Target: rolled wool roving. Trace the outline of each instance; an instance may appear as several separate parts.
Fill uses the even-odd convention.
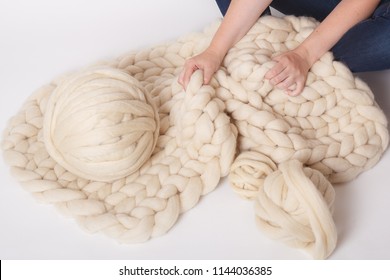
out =
[[[96,65],[62,77],[39,89],[28,99],[19,113],[11,119],[4,135],[2,146],[4,159],[10,166],[12,173],[37,200],[53,204],[64,214],[74,217],[81,226],[90,232],[101,232],[123,243],[142,242],[165,233],[172,228],[180,214],[194,207],[202,196],[210,192],[218,185],[220,178],[228,175],[234,192],[254,203],[257,224],[269,236],[306,251],[314,258],[323,259],[329,256],[337,244],[337,229],[332,217],[334,209],[335,193],[331,184],[350,181],[377,163],[388,146],[389,139],[386,117],[376,103],[368,86],[328,53],[312,66],[302,95],[291,97],[273,86],[263,77],[273,65],[272,56],[294,48],[312,32],[318,23],[309,18],[288,16],[283,18],[263,16],[253,27],[228,53],[209,85],[204,85],[201,70],[194,73],[186,91],[176,81],[186,59],[204,50],[208,45],[219,24],[215,24],[201,33],[188,34],[174,42],[123,55],[117,59]]]
[[[111,181],[125,177],[138,170],[150,157],[156,144],[159,133],[159,116],[151,98],[138,81],[124,72],[116,69],[103,68],[79,73],[62,82],[53,93],[47,103],[44,121],[44,142],[50,156],[63,167],[80,177],[92,180]]]

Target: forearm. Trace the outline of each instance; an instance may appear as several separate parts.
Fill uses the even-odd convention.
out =
[[[310,65],[314,64],[322,55],[333,47],[349,29],[359,22],[369,17],[375,9],[380,1],[381,0],[342,0],[339,4],[329,15],[296,50],[306,58]]]
[[[244,36],[257,20],[264,10],[268,7],[272,0],[232,0],[228,10],[223,20],[210,45],[208,48],[223,58],[228,51],[228,50]]]

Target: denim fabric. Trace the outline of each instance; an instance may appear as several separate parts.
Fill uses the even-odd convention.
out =
[[[230,4],[231,0],[216,0],[218,7],[220,10],[223,16],[225,15]]]
[[[339,41],[332,49],[335,59],[344,62],[354,72],[360,72],[390,69],[390,0],[382,0],[374,12],[371,17],[359,23],[350,29]],[[286,15],[307,16],[313,17],[319,21],[322,21],[336,6],[341,0],[324,0],[320,1],[310,0],[273,0],[270,6]],[[224,15],[230,3],[230,0],[216,0],[222,14]]]
[[[223,16],[225,15],[230,4],[231,0],[216,0],[218,7],[220,10]],[[260,15],[271,15],[271,12],[269,8],[268,8]]]
[[[333,48],[332,50],[336,59],[341,61],[348,65],[352,72],[357,72],[372,71],[390,69],[390,2],[379,6],[370,18],[361,22],[349,30]]]

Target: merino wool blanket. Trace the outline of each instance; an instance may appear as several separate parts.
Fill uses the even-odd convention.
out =
[[[260,18],[250,31],[228,53],[209,85],[203,85],[202,71],[195,71],[185,92],[176,80],[186,60],[207,47],[219,24],[212,25],[203,32],[190,34],[175,41],[145,50],[131,52],[111,61],[102,62],[73,73],[63,75],[37,90],[24,104],[20,112],[11,119],[2,141],[3,155],[13,174],[38,201],[55,205],[61,212],[74,218],[88,232],[101,232],[123,243],[143,242],[166,233],[174,225],[180,214],[194,207],[201,197],[217,187],[221,177],[228,176],[232,187],[239,195],[254,202],[256,220],[261,229],[271,237],[306,251],[314,258],[325,259],[331,254],[337,243],[337,231],[332,216],[335,194],[331,183],[348,182],[376,164],[388,145],[387,121],[368,86],[328,53],[315,63],[309,72],[305,88],[300,96],[292,97],[273,87],[263,76],[274,64],[272,56],[297,47],[313,30],[318,24],[310,18],[289,16],[282,18],[267,16]]]

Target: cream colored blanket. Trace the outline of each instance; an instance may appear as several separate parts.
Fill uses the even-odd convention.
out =
[[[217,23],[201,33],[187,35],[174,42],[127,54],[116,59],[88,67],[76,73],[67,74],[40,88],[27,100],[19,113],[11,119],[3,140],[3,156],[16,177],[39,201],[52,204],[65,214],[74,217],[81,226],[91,232],[102,232],[122,242],[142,242],[165,233],[174,225],[179,215],[196,205],[202,195],[209,193],[218,185],[220,178],[228,175],[233,189],[243,197],[254,201],[256,220],[265,233],[290,245],[304,249],[315,258],[327,258],[336,246],[337,232],[332,216],[335,193],[331,183],[346,182],[376,164],[388,145],[387,121],[366,84],[353,76],[345,66],[333,60],[331,53],[324,55],[310,70],[304,91],[297,97],[290,97],[270,85],[263,75],[274,65],[271,56],[295,47],[306,38],[317,24],[311,19],[292,17],[262,17],[244,38],[231,49],[209,85],[202,85],[202,72],[196,71],[185,93],[176,80],[186,59],[206,49],[217,27]]]

